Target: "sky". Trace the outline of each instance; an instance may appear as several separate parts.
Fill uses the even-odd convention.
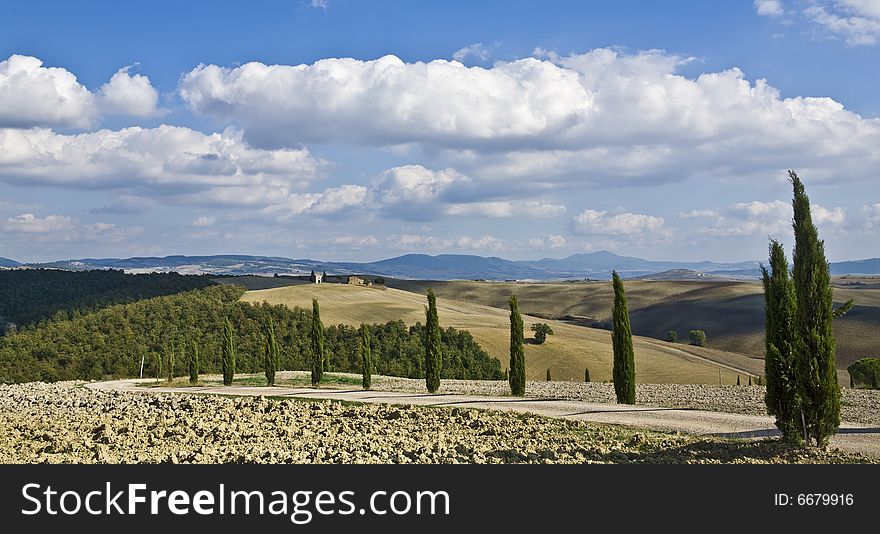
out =
[[[344,261],[371,261],[408,253],[448,253],[533,259],[604,250],[651,259],[737,261],[765,259],[770,236],[791,247],[789,168],[802,177],[813,205],[813,215],[831,262],[880,256],[880,0],[602,1],[422,1],[288,0],[255,2],[11,2],[0,4],[0,256],[23,261],[181,254],[251,254]]]

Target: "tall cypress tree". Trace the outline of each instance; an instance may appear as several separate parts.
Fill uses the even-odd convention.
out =
[[[371,343],[369,327],[365,324],[362,323],[360,327],[361,339],[361,345],[362,367],[363,376],[362,383],[363,389],[367,390],[371,389],[372,360]]]
[[[510,371],[508,376],[512,396],[523,396],[525,392],[525,367],[524,344],[524,332],[523,321],[518,308],[518,304],[516,296],[511,296],[509,301],[510,309]]]
[[[809,198],[800,179],[794,171],[789,171],[793,192],[793,224],[795,239],[792,275],[796,301],[795,328],[797,337],[798,371],[807,438],[814,441],[818,447],[826,447],[830,438],[840,426],[840,390],[837,378],[835,358],[835,343],[832,330],[832,323],[834,316],[830,270],[824,251],[824,241],[819,239],[817,228],[812,222]]]
[[[316,386],[321,382],[323,374],[325,353],[324,346],[324,328],[320,318],[319,305],[317,299],[313,299],[312,321],[310,332],[310,343],[312,360],[311,377],[311,382],[312,386]]]
[[[797,370],[797,341],[794,322],[796,310],[794,288],[789,272],[789,265],[782,246],[777,240],[771,240],[770,249],[770,271],[761,265],[766,314],[765,321],[765,374],[767,383],[765,397],[765,402],[769,415],[776,415],[776,425],[782,433],[785,440],[791,443],[800,443],[802,439],[801,411]]]
[[[199,362],[200,352],[198,342],[194,340],[190,342],[190,348],[188,361],[189,381],[192,385],[198,383],[199,373],[199,368],[200,364]]]
[[[275,382],[275,375],[279,358],[279,352],[276,340],[273,322],[270,316],[267,321],[266,332],[266,342],[264,352],[264,364],[265,374],[267,381],[267,386],[273,386]]]
[[[172,340],[166,347],[166,371],[167,373],[166,378],[169,383],[173,381],[174,367],[174,356],[175,348],[174,343]]]
[[[224,323],[222,350],[222,356],[221,360],[223,380],[224,385],[228,386],[232,385],[235,372],[236,356],[235,357],[234,334],[233,326],[227,317]]]
[[[428,391],[432,393],[436,392],[440,386],[440,376],[442,369],[441,334],[436,303],[436,297],[432,289],[428,289],[427,295],[428,305],[425,309],[426,315],[425,338],[424,336],[425,358],[426,386]]]
[[[623,284],[618,274],[614,270],[613,275],[614,303],[612,313],[613,325],[612,337],[613,347],[613,381],[618,403],[635,404],[635,376],[634,355],[629,317]]]

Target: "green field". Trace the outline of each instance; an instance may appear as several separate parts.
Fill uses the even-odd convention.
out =
[[[342,323],[356,325],[362,322],[379,323],[400,319],[409,324],[424,322],[425,299],[423,295],[397,289],[381,289],[331,284],[302,285],[246,292],[242,300],[309,308],[313,297],[319,299],[322,319],[325,325]],[[744,381],[747,374],[761,374],[764,361],[712,349],[703,349],[636,336],[634,342],[636,353],[637,381],[647,383],[719,383],[719,379],[725,384],[734,384],[739,373]],[[555,332],[544,345],[526,344],[527,379],[542,380],[548,367],[555,380],[583,380],[585,366],[589,366],[592,380],[607,381],[611,379],[612,355],[610,331],[524,316],[525,327],[528,335],[531,324],[547,321]],[[456,300],[441,296],[437,299],[441,326],[468,330],[482,347],[492,356],[498,357],[504,367],[508,366],[509,314],[507,310],[480,304],[468,299]]]

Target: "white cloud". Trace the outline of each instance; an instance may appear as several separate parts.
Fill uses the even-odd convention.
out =
[[[118,196],[110,205],[90,209],[90,213],[99,214],[136,214],[145,212],[154,205],[154,201],[150,198],[133,195],[124,194]]]
[[[411,203],[426,203],[436,201],[441,194],[455,184],[470,181],[466,177],[451,168],[435,171],[426,168],[420,165],[406,165],[388,169],[382,173],[376,186],[381,202],[385,204],[394,204],[402,202]]]
[[[478,42],[462,48],[456,51],[453,55],[453,59],[462,62],[471,57],[479,61],[488,61],[491,57],[491,53],[487,47],[482,42]]]
[[[163,125],[152,129],[133,127],[120,130],[104,130],[76,135],[59,134],[47,129],[0,129],[0,181],[15,184],[33,185],[37,184],[87,188],[122,188],[138,186],[182,191],[212,187],[251,187],[270,186],[282,189],[311,181],[325,163],[312,157],[307,149],[260,150],[249,147],[237,131],[229,130],[222,133],[204,134],[188,128]]]
[[[452,215],[497,218],[517,217],[540,218],[551,218],[565,214],[565,205],[539,201],[487,201],[485,202],[459,203],[449,205],[445,210],[445,214]]]
[[[34,57],[18,55],[12,55],[7,59],[0,62],[0,127],[10,128],[26,128],[36,126],[71,127],[86,128],[97,120],[97,112],[93,94],[85,87],[78,82],[76,76],[62,68],[42,67],[42,61]]]
[[[329,0],[310,0],[310,4],[309,2],[310,7],[316,8],[320,8],[326,10],[328,6],[329,2]]]
[[[126,115],[138,117],[153,117],[163,114],[163,110],[158,109],[158,92],[152,86],[148,77],[138,74],[132,76],[128,73],[131,67],[125,67],[118,70],[109,81],[100,88],[100,106],[102,111],[109,114]]]
[[[776,17],[784,15],[785,11],[780,0],[754,0],[753,3],[756,9],[758,15]]]
[[[571,220],[570,227],[571,232],[578,235],[641,235],[662,234],[664,230],[664,218],[634,213],[621,213],[610,216],[607,211],[601,211],[586,209]]]
[[[782,236],[791,233],[792,211],[790,202],[776,200],[767,202],[759,201],[744,202],[732,204],[724,213],[716,214],[715,219],[711,225],[699,229],[698,232],[706,235],[724,237],[757,236]],[[816,204],[811,204],[811,211],[813,222],[819,227],[821,232],[822,227],[839,227],[845,223],[845,210],[840,207],[828,209]]]
[[[712,217],[718,215],[718,211],[714,209],[704,209],[700,210],[693,210],[689,212],[684,212],[680,214],[680,217],[685,219],[705,217]]]
[[[653,50],[627,55],[608,49],[599,49],[583,54],[562,57],[548,52],[547,59],[526,58],[482,68],[441,60],[408,64],[391,55],[372,61],[325,59],[310,65],[287,66],[252,63],[232,69],[211,65],[196,67],[182,78],[179,91],[192,110],[220,121],[232,121],[244,129],[245,137],[258,146],[298,145],[304,142],[351,142],[369,145],[417,145],[479,182],[525,178],[547,184],[574,183],[604,186],[658,184],[711,175],[719,179],[754,181],[782,173],[796,161],[802,174],[813,182],[842,177],[852,181],[869,180],[880,159],[874,147],[880,144],[880,120],[861,118],[830,98],[798,97],[785,98],[765,80],[750,82],[739,68],[687,78],[676,71],[694,59]]]
[[[872,230],[876,228],[880,228],[880,203],[874,203],[876,204],[862,206],[860,211],[864,217],[864,230]]]
[[[487,234],[479,237],[461,236],[455,240],[455,245],[460,248],[464,249],[479,250],[500,250],[504,248],[503,242],[495,237]]]
[[[216,217],[212,216],[200,216],[193,220],[190,226],[197,227],[208,227],[213,225],[216,221]]]
[[[848,46],[876,45],[880,36],[880,2],[873,0],[825,0],[804,9],[804,15],[812,22],[831,35],[843,38]]]
[[[267,215],[281,222],[287,221],[296,216],[307,214],[316,215],[324,215],[338,213],[352,208],[363,207],[367,199],[368,191],[366,187],[358,185],[344,185],[327,189],[322,192],[306,193],[290,193],[279,199],[269,198],[258,198],[254,203],[270,204],[259,212],[263,215]]]
[[[69,231],[73,229],[73,222],[70,217],[59,215],[48,215],[42,218],[36,216],[32,213],[25,213],[18,216],[8,218],[5,225],[4,230],[8,232],[16,233],[35,234],[45,234],[59,232]]]
[[[547,248],[554,249],[565,248],[568,244],[566,239],[560,235],[551,234],[544,238],[535,238],[529,239],[528,244],[530,248],[538,248],[542,249]]]
[[[143,229],[138,227],[122,228],[113,224],[101,222],[85,224],[81,224],[68,216],[54,214],[43,217],[36,216],[32,213],[25,213],[18,216],[8,218],[3,226],[4,232],[28,241],[45,242],[91,242],[110,243],[119,242],[142,233]]]

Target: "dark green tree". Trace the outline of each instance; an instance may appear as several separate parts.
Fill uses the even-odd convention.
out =
[[[279,359],[279,351],[276,339],[273,320],[270,317],[267,322],[266,329],[266,340],[264,352],[264,368],[267,381],[267,386],[273,386],[275,382],[275,375],[277,370]]]
[[[679,338],[678,334],[676,330],[669,330],[666,337],[666,341],[674,343],[678,342]]]
[[[613,352],[613,382],[618,403],[635,404],[635,377],[634,354],[627,303],[623,285],[619,276],[614,270],[613,275],[614,303],[612,313],[613,328],[612,332]]]
[[[546,341],[547,336],[553,334],[553,330],[548,324],[544,323],[536,323],[531,326],[531,330],[535,333],[534,335],[535,343],[540,345]]]
[[[509,382],[512,396],[523,396],[525,392],[525,366],[524,343],[524,330],[523,321],[518,308],[518,304],[516,296],[511,296],[509,301],[510,309],[510,361]]]
[[[585,366],[584,381],[587,383],[591,382],[589,368]]]
[[[546,381],[552,381],[550,369],[548,368],[546,372]]]
[[[232,385],[235,372],[236,361],[235,346],[235,342],[233,326],[227,316],[224,323],[221,363],[222,368],[223,382],[226,387]]]
[[[707,338],[705,332],[702,330],[690,330],[689,333],[690,341],[690,345],[698,346],[703,347],[707,346]]]
[[[188,362],[189,382],[192,384],[197,384],[199,377],[199,365],[200,351],[198,342],[194,340],[190,342],[190,346]]]
[[[797,362],[795,324],[796,303],[793,283],[789,275],[789,265],[782,246],[777,240],[771,240],[769,258],[771,270],[761,266],[766,311],[765,324],[765,373],[767,385],[765,395],[765,402],[769,414],[776,417],[776,425],[782,433],[785,441],[792,443],[802,443],[801,403],[799,393],[799,380],[797,374]]]
[[[426,313],[425,338],[424,337],[425,355],[425,373],[427,390],[431,393],[436,392],[440,386],[440,377],[442,369],[441,332],[436,303],[436,297],[432,289],[428,289],[427,295],[428,305],[425,309]]]
[[[834,314],[829,265],[825,257],[824,242],[819,239],[817,228],[812,222],[810,202],[802,182],[794,171],[789,171],[793,192],[793,224],[795,240],[792,275],[796,302],[795,328],[797,337],[798,369],[807,440],[815,442],[817,446],[824,448],[840,425],[840,390],[837,378],[835,355],[835,342],[832,329]]]
[[[313,299],[311,329],[310,328],[311,367],[311,382],[312,386],[318,386],[322,379],[324,367],[325,354],[324,339],[324,328],[320,318],[319,305],[317,299]]]
[[[173,381],[174,369],[174,357],[175,349],[174,342],[172,341],[165,347],[166,365],[166,379],[169,383]]]
[[[368,390],[371,388],[372,362],[371,340],[369,327],[365,324],[361,324],[360,328],[361,338],[361,347],[362,369],[363,376],[362,383],[363,389]]]

